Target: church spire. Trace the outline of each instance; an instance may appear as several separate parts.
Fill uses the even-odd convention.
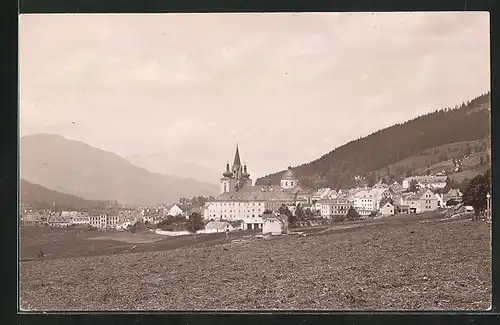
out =
[[[234,160],[233,166],[241,166],[241,162],[239,153],[238,144],[236,146],[236,150]]]

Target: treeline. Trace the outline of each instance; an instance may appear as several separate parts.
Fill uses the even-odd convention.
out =
[[[107,201],[89,200],[76,196],[52,190],[37,184],[21,179],[19,184],[20,188],[20,199],[21,203],[37,210],[47,210],[51,209],[59,212],[65,210],[73,210],[90,212],[106,210],[119,204],[118,202],[112,201]]]
[[[180,198],[178,203],[180,208],[183,209],[187,210],[195,208],[202,208],[205,204],[207,202],[213,201],[215,197],[211,196],[207,197],[202,196],[198,196],[196,197],[188,198],[182,197]]]
[[[482,139],[490,135],[490,112],[486,109],[478,109],[490,107],[490,91],[454,108],[446,107],[413,119],[402,124],[397,124],[364,137],[350,142],[309,163],[296,167],[295,170],[300,180],[304,186],[315,187],[325,186],[336,187],[352,186],[354,182],[354,176],[359,175],[367,176],[370,172],[375,171],[410,156],[418,154],[427,149],[444,145],[449,143]],[[284,170],[258,179],[255,185],[266,185],[269,181],[273,184],[278,184]]]

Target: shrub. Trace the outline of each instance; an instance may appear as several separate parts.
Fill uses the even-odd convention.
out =
[[[348,220],[357,220],[361,218],[361,217],[357,211],[352,207],[350,207],[345,218]]]

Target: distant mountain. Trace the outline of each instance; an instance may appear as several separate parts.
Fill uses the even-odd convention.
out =
[[[180,177],[184,177],[185,175],[189,175],[189,177],[199,181],[208,182],[218,186],[219,185],[222,172],[219,172],[204,166],[180,160],[167,153],[156,153],[154,154],[136,154],[124,157],[129,161],[137,166],[144,168],[152,172]]]
[[[76,196],[51,190],[40,185],[34,184],[23,179],[21,179],[19,184],[20,188],[20,202],[35,209],[55,209],[59,211],[62,210],[74,210],[90,212],[94,210],[100,210],[105,209],[110,206],[115,206],[116,202],[109,201],[87,200],[83,198]]]
[[[491,134],[490,91],[468,102],[454,108],[445,108],[390,127],[376,132],[368,136],[350,142],[328,153],[316,160],[299,166],[294,169],[303,185],[311,187],[329,186],[334,188],[354,185],[355,176],[377,177],[381,174],[374,172],[382,170],[382,174],[401,174],[412,171],[407,169],[397,170],[391,170],[390,165],[409,157],[419,154],[426,150],[447,144],[457,142],[471,141],[488,138]],[[284,170],[258,179],[255,184],[261,185],[269,183],[278,184]],[[440,159],[445,160],[449,158],[443,154]]]
[[[69,140],[59,135],[37,134],[23,137],[20,143],[20,173],[22,178],[31,182],[42,185],[50,189],[94,200],[115,200],[121,203],[130,204],[155,204],[176,202],[181,197],[206,196],[218,194],[218,189],[216,185],[191,179],[153,173],[145,169],[136,166],[116,154],[99,149],[78,141]]]

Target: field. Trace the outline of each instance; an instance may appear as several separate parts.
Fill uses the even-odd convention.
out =
[[[399,216],[373,221],[362,221],[309,231],[306,237],[294,235],[266,238],[256,238],[243,232],[228,239],[218,234],[200,235],[194,244],[192,235],[139,244],[143,252],[108,255],[63,258],[68,254],[60,253],[58,258],[20,262],[21,310],[95,310],[271,310],[275,309],[302,310],[407,310],[486,309],[490,307],[491,277],[490,225],[480,221],[460,220],[442,220],[442,216],[435,214],[424,218],[420,216]],[[85,241],[106,243],[100,251],[94,250],[94,254],[110,253],[108,241],[125,245],[125,243],[106,239]],[[77,252],[71,245],[66,245],[66,251]],[[102,236],[98,231],[88,238]]]
[[[20,231],[20,261],[26,261],[37,260],[37,256],[38,252],[43,251],[45,260],[83,256],[109,255],[138,252],[153,251],[160,251],[190,246],[203,245],[208,243],[215,244],[226,241],[224,234],[209,234],[197,235],[196,238],[189,236],[168,237],[145,231],[138,232],[134,234],[130,232],[110,231],[90,231],[86,229],[70,229],[30,226],[32,227],[22,227]],[[231,238],[237,238],[248,234],[248,232],[231,233]]]

